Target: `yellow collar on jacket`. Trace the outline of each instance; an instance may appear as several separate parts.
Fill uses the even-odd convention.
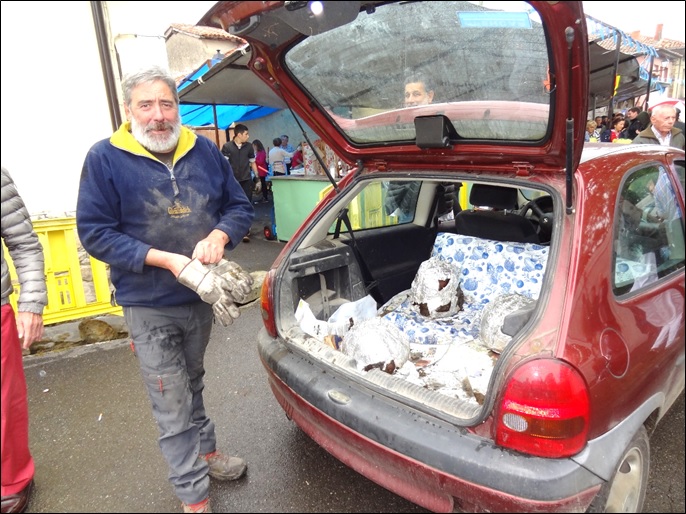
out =
[[[134,154],[158,160],[158,159],[136,140],[131,133],[131,126],[130,121],[125,121],[116,132],[114,132],[110,139],[111,144],[116,147]],[[182,126],[178,144],[174,153],[173,163],[175,163],[193,148],[197,139],[197,135],[192,131],[186,127]]]

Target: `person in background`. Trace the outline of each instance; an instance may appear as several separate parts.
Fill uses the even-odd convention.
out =
[[[278,137],[273,139],[273,147],[270,149],[268,157],[274,176],[282,176],[287,174],[287,169],[285,163],[286,158],[290,159],[294,156],[292,152],[288,152],[282,148],[282,139]]]
[[[234,301],[244,300],[252,284],[251,276],[223,256],[238,245],[254,219],[254,210],[224,156],[213,142],[181,125],[175,79],[165,70],[156,66],[128,75],[121,84],[127,121],[109,138],[95,143],[87,153],[80,178],[76,214],[77,231],[84,249],[92,256],[110,265],[110,276],[116,291],[116,302],[121,305],[159,432],[159,447],[169,467],[169,478],[185,512],[211,512],[209,501],[210,479],[234,480],[244,476],[248,465],[242,458],[226,455],[216,448],[215,425],[206,412],[203,397],[204,358],[214,320],[228,326],[240,313]]]
[[[628,120],[625,124],[626,126],[622,133],[621,137],[625,139],[629,139],[633,140],[637,135],[640,132],[645,129],[641,122],[638,115],[642,112],[640,107],[631,107],[627,112],[627,116]]]
[[[291,162],[291,169],[295,169],[304,165],[303,153],[302,149],[305,142],[302,142],[296,149],[293,155]]]
[[[607,115],[605,115],[601,117],[601,124],[599,124],[603,127],[603,131],[611,128],[611,124],[609,119]]]
[[[290,174],[292,154],[296,151],[289,143],[289,136],[285,134],[281,136],[281,147],[286,153],[291,155],[284,155],[283,159],[287,175]]]
[[[596,142],[599,140],[595,136],[595,131],[597,127],[596,122],[592,120],[588,120],[586,124],[586,131],[584,137],[585,142]]]
[[[644,110],[643,110],[638,114],[637,118],[639,122],[642,131],[649,127],[651,122],[650,123],[651,112]]]
[[[24,512],[28,505],[34,483],[35,465],[29,449],[28,405],[26,381],[23,367],[22,348],[27,349],[44,334],[43,311],[48,302],[44,270],[44,257],[42,247],[24,203],[8,171],[2,166],[1,173],[1,236],[14,265],[20,285],[16,317],[10,301],[14,289],[4,251],[1,256],[1,401],[0,406],[2,415],[1,434],[1,513]]]
[[[386,184],[385,209],[387,214],[398,217],[399,223],[404,223],[413,219],[415,207],[421,186],[419,181],[390,181]],[[434,89],[428,77],[420,73],[406,73],[403,99],[405,107],[431,104],[434,99]],[[461,183],[451,184],[439,184],[435,191],[439,200],[437,205],[438,223],[454,219],[454,215],[461,211],[458,196]]]
[[[681,217],[681,211],[674,191],[671,184],[668,176],[664,169],[660,168],[657,181],[653,182],[651,181],[648,185],[655,203],[655,208],[651,214],[655,217],[649,221],[656,222],[661,222],[674,220]]]
[[[257,174],[261,183],[262,199],[262,203],[268,202],[268,187],[267,178],[269,174],[267,159],[267,154],[264,146],[259,139],[255,139],[252,143],[255,156],[255,164],[257,168]]]
[[[674,127],[684,132],[685,128],[684,122],[681,119],[681,111],[679,108],[675,108],[676,114],[676,120],[674,124]]]
[[[619,137],[619,133],[623,127],[624,122],[623,118],[619,116],[615,116],[612,122],[608,128],[606,128],[601,132],[600,139],[601,142],[611,142]],[[619,131],[617,130],[619,126]]]
[[[618,116],[614,119],[612,123],[612,127],[610,131],[610,142],[613,142],[621,137],[621,134],[624,128],[625,122],[623,118]]]
[[[596,124],[596,128],[594,132],[593,137],[595,137],[597,141],[600,141],[600,136],[603,131],[605,127],[602,126],[602,117],[600,116],[596,116],[594,120]]]
[[[647,128],[640,132],[632,142],[634,144],[656,144],[675,147],[684,150],[685,146],[685,137],[683,132],[679,128],[674,128],[674,124],[676,120],[676,111],[675,107],[667,105],[659,105],[652,109],[650,119],[651,125]]]
[[[255,189],[255,182],[259,183],[257,167],[255,161],[255,155],[253,147],[249,142],[249,130],[247,126],[243,124],[236,124],[234,128],[234,136],[232,140],[225,143],[222,147],[221,152],[228,160],[238,182],[241,186],[249,201],[252,202],[253,189]],[[250,231],[243,238],[243,242],[250,242]]]
[[[419,74],[410,74],[406,77],[404,91],[404,106],[408,107],[420,105],[427,105],[432,103],[434,98],[434,91],[433,87],[425,75]]]

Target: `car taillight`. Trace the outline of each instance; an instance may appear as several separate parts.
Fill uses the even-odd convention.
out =
[[[275,270],[271,269],[265,276],[262,286],[260,299],[261,311],[265,328],[271,337],[276,337],[277,333],[274,312],[273,290],[272,289],[273,281]]]
[[[584,448],[588,432],[589,412],[589,397],[585,381],[575,369],[562,361],[550,359],[541,359],[524,363],[514,371],[506,385],[497,414],[495,439],[497,444],[514,450],[532,455],[551,458],[570,456],[577,453]]]

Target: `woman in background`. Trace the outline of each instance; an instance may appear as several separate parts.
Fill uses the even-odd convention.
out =
[[[590,120],[586,122],[585,142],[597,142],[598,140],[597,136],[595,135],[597,126],[597,124],[594,120]]]
[[[268,192],[267,181],[266,179],[269,173],[267,158],[267,154],[264,146],[259,139],[256,139],[252,142],[255,155],[255,162],[257,166],[258,174],[261,185],[262,194],[263,198],[260,202],[264,203],[268,202]]]
[[[604,130],[601,134],[600,141],[603,142],[612,142],[616,139],[620,137],[620,133],[624,127],[624,119],[618,116],[613,119],[611,126]]]
[[[296,168],[302,167],[303,165],[303,159],[302,146],[306,143],[301,143],[297,148],[295,151],[291,160],[291,169]]]
[[[625,120],[620,117],[616,117],[612,123],[612,127],[610,137],[610,142],[614,142],[614,140],[621,137],[621,133],[624,128],[625,124]]]

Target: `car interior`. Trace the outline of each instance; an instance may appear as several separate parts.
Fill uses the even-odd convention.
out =
[[[514,188],[483,184],[474,184],[471,188],[469,199],[469,203],[480,208],[462,210],[454,217],[454,231],[459,234],[468,235],[501,241],[509,241],[537,243],[541,242],[534,223],[518,212],[518,191]]]
[[[356,300],[369,293],[381,306],[400,292],[409,288],[422,262],[430,258],[440,233],[468,236],[487,241],[535,244],[548,247],[552,235],[553,199],[545,192],[484,183],[454,182],[455,188],[450,188],[451,183],[443,181],[400,181],[382,180],[369,183],[338,211],[329,211],[329,216],[337,215],[336,219],[325,221],[308,234],[290,264],[304,270],[306,262],[316,262],[316,267],[333,265],[334,261],[347,261],[344,282],[351,284],[342,289],[349,294],[359,290]],[[321,292],[320,276],[313,274],[311,278],[297,281],[301,286],[293,290],[293,307],[297,306],[299,299]],[[342,275],[336,271],[331,279],[335,287],[327,288],[341,294]],[[328,255],[343,252],[338,260]],[[324,226],[330,227],[325,235],[320,228]],[[358,277],[360,284],[356,284],[350,277]],[[447,202],[445,195],[453,195]]]
[[[537,301],[543,285],[548,256],[551,231],[540,231],[538,222],[543,218],[552,224],[552,198],[543,191],[521,190],[513,185],[432,179],[408,181],[385,178],[362,181],[348,190],[337,204],[344,207],[324,210],[289,259],[280,294],[282,308],[297,315],[282,318],[282,329],[311,352],[321,345],[297,335],[303,328],[298,311],[304,302],[317,320],[328,320],[343,304],[360,301],[369,295],[375,300],[379,316],[403,328],[424,352],[439,340],[462,341],[471,362],[483,362],[484,367],[474,372],[473,394],[467,403],[457,401],[454,405],[456,416],[472,415],[465,405],[473,407],[480,402],[497,353],[488,354],[488,348],[470,346],[481,336],[482,318],[489,324],[488,304],[496,305],[505,297],[516,297],[526,301],[508,310],[506,319],[495,321],[508,339],[515,336],[535,316]],[[447,325],[440,319],[417,315],[408,295],[423,264],[435,258],[454,264],[459,271],[461,291],[468,299]],[[390,379],[405,381],[381,371],[368,374],[370,380],[374,375],[387,386]],[[329,356],[340,366],[347,366],[338,351]],[[441,393],[438,403],[447,401]]]

